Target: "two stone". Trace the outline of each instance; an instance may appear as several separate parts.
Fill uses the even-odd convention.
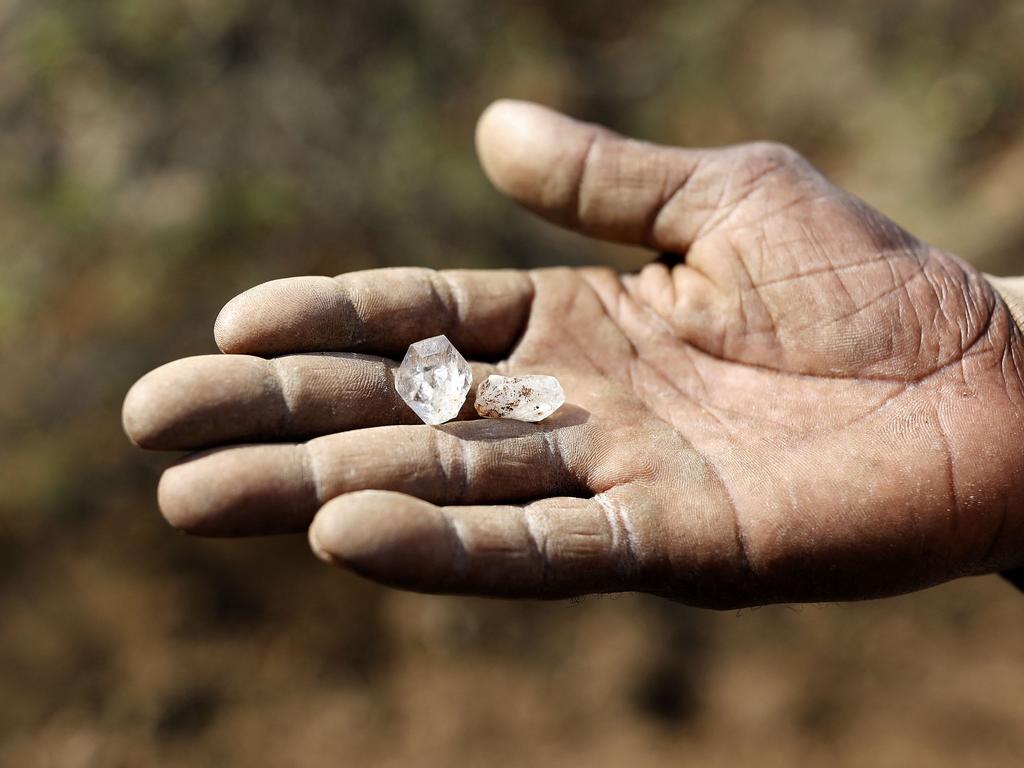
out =
[[[425,423],[435,425],[454,419],[460,411],[471,387],[473,378],[471,367],[445,336],[441,335],[418,341],[410,346],[395,375],[395,387],[400,396]],[[537,423],[553,414],[566,400],[559,381],[554,376],[540,375],[507,376],[490,375],[477,388],[475,406],[477,413],[485,418],[504,418]]]

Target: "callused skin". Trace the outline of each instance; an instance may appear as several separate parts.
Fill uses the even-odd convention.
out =
[[[603,268],[481,272],[398,269],[272,281],[234,298],[217,319],[216,337],[226,355],[183,359],[148,374],[128,393],[123,420],[130,438],[147,449],[208,449],[167,470],[160,485],[160,507],[173,525],[205,535],[242,535],[309,528],[316,554],[381,582],[420,591],[547,597],[640,589],[693,604],[717,607],[880,596],[1024,564],[1024,389],[1021,335],[992,286],[971,266],[918,240],[860,201],[833,186],[792,150],[770,143],[705,150],[669,148],[633,141],[531,104],[498,101],[481,118],[476,139],[483,166],[498,189],[544,217],[593,237],[644,245],[664,255],[637,274],[622,275]],[[561,379],[568,405],[540,425],[476,419],[468,402],[462,420],[437,428],[417,424],[392,389],[393,362],[411,341],[444,332],[474,364],[474,375],[546,373]]]

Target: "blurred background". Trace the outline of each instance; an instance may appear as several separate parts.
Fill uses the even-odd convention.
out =
[[[14,766],[536,765],[563,762],[598,766],[1021,765],[1024,743],[1024,598],[996,577],[966,580],[908,597],[868,603],[711,613],[636,595],[549,604],[435,598],[391,592],[319,564],[299,536],[247,541],[188,540],[163,524],[155,506],[155,482],[169,458],[133,451],[119,428],[120,400],[136,377],[173,357],[214,351],[211,322],[226,299],[255,283],[284,276],[390,265],[506,267],[603,262],[634,269],[643,253],[586,242],[535,221],[490,190],[473,156],[474,119],[489,101],[502,95],[534,99],[645,139],[713,145],[766,137],[792,143],[838,181],[922,237],[991,271],[1024,273],[1024,4],[1012,0],[616,2],[157,0],[0,0],[0,764]]]

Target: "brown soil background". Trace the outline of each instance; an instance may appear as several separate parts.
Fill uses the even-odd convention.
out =
[[[548,604],[434,598],[388,591],[319,564],[299,537],[230,542],[187,539],[165,526],[156,512],[153,488],[167,457],[141,455],[120,434],[119,402],[135,377],[173,357],[214,351],[210,327],[220,305],[239,290],[270,278],[386,265],[481,266],[603,262],[634,269],[646,258],[639,252],[592,244],[533,221],[489,189],[472,155],[472,128],[478,112],[495,96],[531,97],[637,136],[668,143],[717,144],[767,137],[792,143],[839,181],[916,233],[993,271],[1024,272],[1024,45],[1024,5],[1012,1],[856,2],[406,2],[287,3],[251,0],[0,1],[0,763],[4,766],[665,765],[1018,766],[1024,757],[1024,597],[995,577],[967,580],[896,600],[712,614],[637,595]]]

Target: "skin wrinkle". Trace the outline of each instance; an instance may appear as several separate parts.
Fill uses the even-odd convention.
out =
[[[714,232],[725,230],[733,214],[742,206],[740,202],[727,207],[724,202],[727,191],[727,184],[720,184],[718,198],[712,208],[712,212],[697,229],[692,239],[695,243],[706,239]]]
[[[761,425],[769,425],[783,433],[787,433],[796,436],[808,436],[813,433],[808,429],[797,429],[786,423],[760,415],[734,409],[710,405],[705,407],[711,415],[715,416],[718,423],[728,430],[729,434],[735,437],[740,434],[740,430],[734,430],[726,427],[726,421],[722,416],[732,416],[754,422]]]
[[[704,465],[709,471],[719,486],[727,503],[734,529],[735,544],[741,580],[747,583],[740,585],[746,589],[756,589],[758,577],[752,561],[746,534],[745,524],[740,515],[736,500],[725,481],[721,471],[711,459],[706,456],[702,456]]]
[[[924,352],[926,341],[924,326],[919,310],[914,302],[909,300],[909,292],[904,301],[897,302],[898,310],[898,319],[899,327],[905,327],[909,324],[906,319],[908,312],[913,315],[913,322],[917,329],[917,333],[913,336],[915,344],[911,354],[913,358],[920,361]],[[904,308],[909,306],[909,311]]]
[[[631,391],[637,392],[632,369],[632,365],[651,365],[642,356],[633,340],[625,333],[605,302],[601,291],[598,290],[585,274],[584,279],[589,285],[591,290],[596,296],[608,319],[612,321],[621,336],[628,343],[631,353],[630,363],[628,369],[629,373],[629,386]],[[620,301],[626,293],[619,282],[616,286],[620,289],[616,293],[616,301]],[[661,415],[654,413],[657,418],[669,426],[673,426],[670,421],[666,421]],[[661,375],[656,369],[652,369],[655,373]],[[670,385],[674,387],[673,383],[669,381]]]
[[[609,376],[614,376],[616,372],[606,369],[591,353],[592,346],[579,337],[574,335],[569,338],[576,349],[590,365],[593,371]],[[582,273],[580,277],[584,285],[597,300],[605,314],[605,318],[609,319],[607,313],[602,304],[599,293],[595,289],[590,276],[586,273]],[[563,316],[571,317],[572,311],[579,301],[580,291],[573,291],[570,296],[569,305],[563,309]]]
[[[668,384],[672,390],[714,422],[726,433],[735,438],[738,434],[728,424],[719,417],[714,406],[709,399],[701,400],[679,388],[672,379],[656,365],[651,362],[637,358],[636,365],[642,365],[651,371],[661,380]],[[681,434],[685,426],[677,423],[670,412],[663,415],[653,408],[654,403],[646,401],[654,413],[663,421]],[[691,362],[692,368],[705,391],[708,392],[705,380],[698,368],[689,357],[689,348],[685,357]]]
[[[978,324],[984,325],[986,329],[991,329],[995,305],[995,301],[990,301],[988,306],[979,306],[979,297],[977,287],[963,272],[959,265],[953,262],[958,271],[961,278],[969,281],[970,291],[966,285],[961,287],[961,296],[968,311],[968,315],[964,323],[965,325]],[[965,328],[964,334],[968,333]]]
[[[540,565],[540,576],[537,588],[538,595],[544,595],[549,588],[550,559],[548,549],[548,539],[546,533],[537,533],[538,522],[535,518],[536,514],[533,505],[523,505],[523,513],[521,518],[530,548],[530,554]]]
[[[616,560],[616,568],[622,580],[628,584],[640,574],[639,564],[640,560],[637,555],[637,547],[636,534],[629,520],[629,514],[625,508],[613,501],[607,493],[598,493],[592,499],[599,504],[605,513],[612,538],[612,550]]]
[[[350,322],[346,330],[348,343],[354,348],[360,348],[366,340],[365,327],[365,318],[359,306],[350,293],[346,291],[342,280],[344,274],[331,277],[337,289],[336,294],[346,305],[350,316],[355,318],[355,322]]]
[[[290,386],[286,379],[286,374],[281,368],[280,358],[272,358],[267,361],[266,369],[272,387],[280,401],[282,408],[282,415],[277,428],[283,432],[294,422],[296,407],[295,399]]]
[[[622,557],[621,533],[615,518],[615,513],[607,504],[598,502],[604,514],[605,523],[607,527],[610,541],[609,547],[610,553],[615,561],[614,569],[621,577],[623,569],[621,561]],[[595,495],[594,500],[598,500]]]
[[[600,132],[594,131],[584,150],[576,176],[577,181],[572,185],[574,192],[574,198],[569,202],[568,209],[570,215],[574,217],[573,226],[583,228],[586,220],[584,214],[586,203],[586,188],[588,176],[590,172],[594,154],[599,151],[598,147],[602,141]]]
[[[627,296],[631,306],[636,312],[641,313],[654,331],[660,332],[664,337],[679,340],[680,336],[666,319],[646,303],[637,302],[637,293],[635,289],[624,281],[620,281],[620,286],[623,290],[625,296]]]
[[[634,366],[642,366],[653,373],[673,391],[708,416],[724,430],[735,437],[736,433],[716,415],[712,406],[699,400],[681,389],[676,382],[651,361],[646,359],[615,317],[608,316],[614,322],[632,350],[630,384],[631,390],[640,394],[640,389],[632,372]],[[684,345],[683,349],[705,393],[708,392],[707,384],[697,367],[689,357],[690,345]],[[678,431],[680,427],[671,416],[652,409],[653,413],[667,425]],[[623,290],[617,293],[617,301],[632,300],[629,292],[622,288],[621,283],[618,287]],[[600,292],[595,291],[604,305]],[[654,405],[648,400],[644,400],[650,406]]]
[[[345,398],[365,399],[383,409],[393,424],[405,421],[405,405],[400,401],[394,388],[394,375],[398,365],[394,361],[356,353],[318,352],[272,358],[265,361],[280,383],[282,399],[287,410],[287,420],[282,421],[277,436],[296,437],[310,437],[310,431],[304,423],[300,433],[297,428],[300,414],[303,422],[308,421],[310,405],[315,410],[322,407],[326,398],[332,399],[329,411],[332,417],[337,415],[339,405],[346,405]],[[341,399],[335,400],[336,392],[317,383],[317,388],[310,389],[309,375],[338,376],[338,369],[330,364],[311,366],[305,359],[299,369],[299,358],[320,358],[358,363],[348,374],[353,379],[341,394]],[[327,434],[313,430],[312,436]]]
[[[652,207],[652,211],[644,225],[644,234],[642,242],[657,248],[660,239],[657,235],[665,212],[678,204],[678,198],[684,194],[690,181],[700,169],[703,157],[699,156],[684,173],[682,179],[677,182],[671,192],[666,195],[666,190],[670,174],[666,173],[659,196],[659,204]]]
[[[301,445],[302,457],[306,479],[313,490],[316,501],[318,506],[322,505],[329,500],[324,493],[318,458],[314,449],[309,442]]]
[[[947,278],[940,281],[931,274],[927,274],[926,278],[936,297],[936,314],[941,316],[941,326],[947,325],[950,318],[945,305],[948,296],[947,283],[949,275],[944,266],[940,261],[936,268]],[[964,349],[964,337],[965,333],[963,325],[957,321],[956,325],[960,338],[959,345],[960,349]],[[966,302],[963,306],[967,307]]]
[[[469,469],[468,445],[465,441],[451,437],[448,433],[437,430],[431,430],[431,444],[433,455],[433,465],[439,468],[442,475],[444,486],[447,490],[450,497],[456,504],[464,500],[469,486]],[[455,445],[451,444],[454,439]]]
[[[674,268],[665,268],[666,275],[665,284],[665,289],[668,294],[666,306],[671,308],[680,304],[680,297],[677,288],[674,272]]]
[[[405,403],[400,398],[395,396],[397,392],[396,387],[396,377],[398,366],[395,362],[384,359],[380,361],[379,365],[383,373],[383,386],[388,395],[389,407],[392,422],[399,423],[405,407]]]
[[[691,347],[687,346],[682,347],[684,352],[683,357],[686,361],[690,370],[696,378],[700,385],[701,391],[702,399],[709,401],[711,396],[711,391],[708,386],[706,379],[693,359]]]
[[[474,485],[473,470],[474,463],[471,457],[471,452],[480,450],[476,445],[464,440],[456,440],[458,451],[454,465],[460,469],[456,481],[457,492],[454,497],[456,502],[460,501],[465,498],[468,489]]]
[[[526,301],[526,307],[521,325],[514,334],[507,353],[499,365],[503,374],[507,371],[508,362],[513,358],[530,329],[530,320],[537,293],[537,282],[533,270],[527,270],[523,272],[529,284],[529,295]]]
[[[749,270],[746,260],[737,253],[737,259],[747,283],[752,289],[752,291],[769,323],[770,330],[777,338],[777,323],[770,309],[764,299]],[[747,292],[740,290],[739,293],[742,324],[745,328],[750,324],[744,307],[743,298]]]
[[[891,395],[888,395],[879,403],[863,413],[856,416],[845,422],[841,422],[834,427],[834,431],[840,431],[845,430],[858,423],[879,414],[888,407],[899,402],[899,398],[907,392],[907,386],[900,386],[898,390]]]
[[[625,544],[628,567],[628,575],[638,579],[641,575],[641,564],[643,560],[639,553],[641,549],[636,527],[633,521],[632,512],[625,505],[615,504],[618,514],[618,518],[622,527],[624,535],[623,540]]]
[[[814,250],[822,255],[828,262],[832,262],[829,252],[815,232],[806,226],[805,222],[800,222],[801,229],[805,234],[809,240]],[[843,278],[842,273],[833,268],[830,275],[839,287],[849,307],[856,307],[857,303],[848,288]]]
[[[757,287],[761,289],[775,285],[791,283],[801,279],[814,277],[830,273],[840,273],[855,270],[881,262],[883,258],[876,255],[861,261],[835,266],[823,266],[796,273],[783,275],[772,279],[759,281]],[[786,247],[787,243],[777,244],[777,247]],[[795,242],[790,245],[799,244]]]
[[[716,185],[718,194],[716,201],[710,208],[711,214],[705,217],[692,236],[691,242],[695,243],[704,239],[712,232],[716,230],[729,219],[734,211],[740,207],[740,202],[727,206],[724,201],[728,190],[730,174],[727,173],[725,179]],[[715,161],[724,163],[727,152],[723,150],[715,155]],[[709,153],[703,156],[708,157]]]
[[[963,347],[960,357],[961,373],[962,380],[966,383],[966,376],[963,371],[964,360],[977,354],[982,354],[986,351],[980,346],[987,340],[991,341],[990,337],[997,321],[996,312],[996,306],[993,304],[987,315],[978,326],[978,330],[967,346]],[[996,346],[1005,346],[1005,344]]]
[[[749,368],[766,371],[784,378],[820,380],[882,382],[881,383],[901,384],[920,383],[936,374],[941,372],[948,366],[959,361],[951,360],[932,370],[923,372],[918,380],[909,380],[902,378],[886,376],[870,376],[862,374],[844,374],[832,372],[813,373],[801,371],[789,371],[765,364],[753,362],[747,360],[737,361],[711,352],[694,344],[690,344],[693,351],[719,361],[743,366]]]
[[[442,506],[437,508],[439,518],[445,531],[445,534],[453,546],[454,554],[452,561],[452,570],[451,577],[454,583],[458,583],[464,579],[468,569],[469,561],[469,555],[463,535],[456,522],[451,519],[446,509]]]
[[[759,216],[753,219],[751,225],[760,225],[764,222],[773,219],[778,219],[780,214],[784,214],[790,210],[805,208],[812,210],[820,203],[830,203],[835,201],[837,194],[843,194],[831,186],[826,190],[810,196],[806,191],[798,189],[794,190],[791,198],[784,203],[773,206],[766,206],[766,210]],[[789,244],[796,244],[795,241]]]
[[[544,464],[553,468],[553,474],[560,479],[551,485],[556,489],[560,485],[567,485],[571,482],[574,486],[579,483],[579,479],[569,468],[562,453],[556,429],[542,428],[540,434],[549,460]]]
[[[450,278],[447,273],[429,270],[427,283],[438,306],[441,316],[445,317],[444,330],[444,335],[451,335],[453,328],[461,326],[464,321],[462,306],[459,300],[459,293],[455,289]]]
[[[817,321],[791,329],[789,333],[795,335],[812,328],[819,328],[831,325],[837,325],[870,309],[890,296],[901,291],[906,291],[910,282],[919,277],[924,276],[924,270],[918,270],[908,277],[905,282],[896,285],[871,298],[865,303],[861,305],[856,305],[853,309],[838,316],[830,318],[824,326],[819,325]]]
[[[783,180],[780,187],[769,186],[766,180],[780,173],[792,171],[791,162],[795,153],[787,147],[770,142],[758,142],[743,147],[741,152],[733,152],[732,172],[726,176],[716,208],[720,215],[716,222],[712,216],[707,226],[699,229],[694,239],[701,239],[716,230],[726,230],[729,226],[729,221],[756,196],[763,196],[793,183],[792,179]],[[765,204],[762,217],[776,214],[776,209]],[[726,194],[737,186],[740,190],[726,203]],[[737,183],[736,175],[742,175],[746,177],[742,182]],[[783,155],[790,160],[784,159],[779,155]]]
[[[945,568],[950,568],[954,565],[953,550],[957,541],[957,534],[960,527],[960,521],[965,517],[961,499],[956,480],[954,452],[949,437],[943,424],[941,411],[937,405],[935,412],[935,422],[938,431],[940,444],[944,454],[948,488],[950,500],[949,514],[950,514],[948,540],[949,549],[946,554]]]

